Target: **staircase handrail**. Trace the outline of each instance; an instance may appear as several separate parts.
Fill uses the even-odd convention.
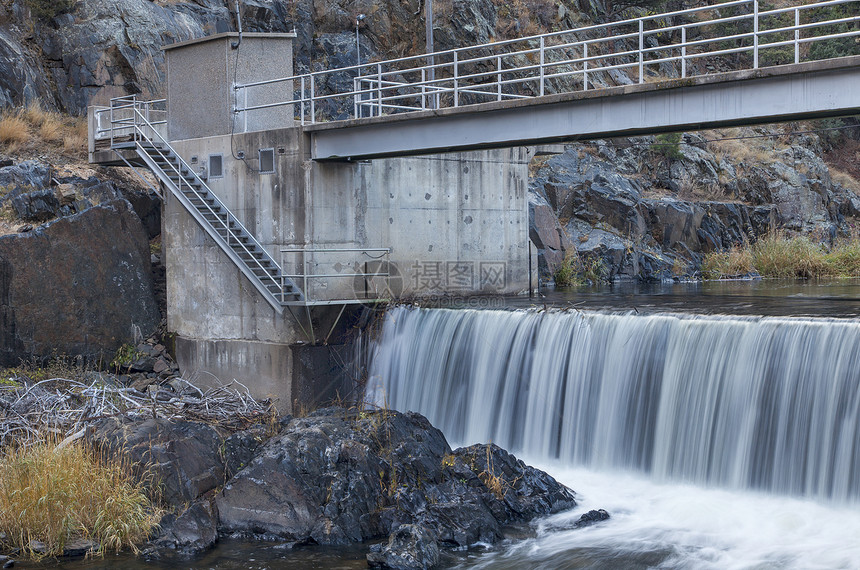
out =
[[[284,291],[281,267],[268,252],[233,214],[184,159],[176,152],[165,138],[152,126],[139,109],[140,103],[136,102],[133,107],[135,144],[141,145],[141,139],[150,144],[178,176],[180,184],[184,181],[194,194],[219,221],[229,236],[234,233],[229,226],[229,222],[233,221],[244,233],[252,244],[258,247],[268,259],[275,269],[274,273],[260,263],[242,240],[236,239],[237,243],[246,251],[260,269],[265,273],[265,277],[281,289],[281,299],[283,303]],[[210,196],[214,199],[214,203],[222,207],[227,217],[227,222],[223,221],[195,187],[187,182],[186,177],[180,170],[184,167],[189,171],[194,180],[207,190]],[[143,127],[148,127],[156,136],[165,149],[169,149],[176,157],[179,163],[179,169],[173,163],[146,133]],[[296,289],[295,293],[302,297],[302,293]]]

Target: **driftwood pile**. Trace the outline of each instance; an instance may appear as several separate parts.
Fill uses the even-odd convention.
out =
[[[189,380],[177,377],[159,384],[152,384],[144,391],[123,385],[115,375],[101,373],[89,373],[82,381],[65,378],[52,378],[34,382],[22,378],[8,385],[0,385],[0,450],[10,445],[27,446],[50,437],[58,440],[82,436],[87,426],[99,419],[123,415],[133,418],[163,418],[202,421],[232,431],[241,430],[272,417],[275,412],[270,400],[259,401],[250,396],[247,388],[237,381],[206,390],[197,387]]]

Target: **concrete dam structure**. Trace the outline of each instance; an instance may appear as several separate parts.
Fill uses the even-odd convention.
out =
[[[163,248],[167,279],[168,329],[176,334],[176,356],[181,368],[205,382],[241,380],[256,397],[276,396],[283,411],[336,395],[347,396],[352,386],[341,383],[340,354],[334,346],[363,308],[391,299],[527,293],[535,273],[530,264],[527,199],[528,149],[513,148],[362,162],[318,162],[311,160],[308,135],[279,107],[248,114],[248,120],[234,121],[231,78],[280,77],[292,73],[291,35],[244,34],[239,50],[230,48],[238,34],[223,34],[167,47],[168,85],[166,104],[130,103],[113,110],[113,121],[134,121],[136,113],[148,117],[150,143],[167,142],[191,173],[168,172],[162,186],[174,184],[179,192],[164,191]],[[191,214],[198,209],[182,202],[184,182],[194,183],[198,177],[282,269],[282,278],[292,280],[301,296],[273,298],[256,289],[242,258],[233,259],[206,229],[208,211],[202,221]],[[103,164],[147,166],[157,173],[173,167],[141,159],[130,133],[115,130],[112,145],[92,137],[91,161]],[[90,112],[93,129],[106,128],[109,113]]]
[[[860,57],[801,63],[801,47],[812,41],[860,35],[856,30],[809,37],[810,23],[800,24],[800,14],[815,4],[761,12],[755,0],[739,1],[756,9],[734,19],[751,23],[751,32],[731,36],[738,46],[729,53],[751,52],[754,68],[690,78],[686,68],[726,40],[693,35],[697,25],[706,31],[707,17],[668,30],[659,18],[713,10],[721,5],[598,26],[525,38],[525,47],[507,55],[511,41],[294,76],[292,34],[225,33],[166,46],[167,99],[141,102],[132,96],[114,99],[110,107],[89,109],[91,163],[148,169],[154,173],[164,199],[163,238],[169,330],[175,333],[179,367],[204,382],[245,382],[255,397],[277,396],[282,412],[350,393],[353,383],[337,345],[365,309],[386,301],[458,296],[525,294],[536,287],[536,259],[529,239],[527,186],[531,144],[860,113]],[[759,51],[768,48],[767,37],[794,48],[795,63],[759,70]],[[595,90],[595,78],[619,68],[632,73],[639,83]],[[646,82],[650,68],[677,64],[678,77]],[[792,12],[798,24],[767,29],[764,20]],[[681,42],[660,46],[668,31],[677,31]],[[346,112],[350,119],[325,122],[322,117]],[[774,34],[795,34],[787,41]]]

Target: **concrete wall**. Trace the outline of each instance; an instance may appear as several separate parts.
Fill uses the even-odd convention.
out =
[[[225,33],[175,44],[165,47],[167,62],[168,114],[168,132],[170,140],[190,139],[239,132],[262,130],[274,124],[286,126],[293,125],[292,106],[281,106],[234,115],[233,110],[237,102],[243,105],[257,105],[292,99],[292,82],[280,83],[236,92],[232,85],[292,76],[292,41],[296,34],[244,34],[238,49],[232,49],[231,44],[238,42],[238,33]]]
[[[514,294],[529,290],[529,251],[526,191],[528,156],[524,148],[350,163],[317,163],[309,160],[307,142],[299,127],[256,132],[173,142],[174,147],[184,159],[207,171],[209,154],[223,154],[224,177],[209,179],[209,186],[284,267],[287,272],[302,272],[302,254],[281,252],[281,248],[391,248],[392,292],[399,297],[439,295]],[[298,367],[290,347],[311,340],[306,333],[313,327],[317,342],[326,335],[339,311],[339,306],[296,310],[298,321],[288,312],[277,314],[173,197],[166,198],[163,237],[167,275],[168,327],[177,334],[177,358],[184,371],[199,371],[198,379],[205,382],[210,374],[228,382],[234,377],[248,385],[257,396],[276,395],[285,410],[300,398],[307,399],[308,388],[294,385]],[[356,299],[364,296],[365,279],[354,275],[379,263],[360,251],[306,254],[308,271],[344,277],[309,281],[308,299]],[[275,173],[260,174],[257,153],[260,148],[275,148]],[[246,161],[234,159],[231,147],[249,157]],[[312,380],[313,374],[298,375]]]

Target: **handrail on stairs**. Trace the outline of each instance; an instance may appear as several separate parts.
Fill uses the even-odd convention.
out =
[[[233,214],[192,168],[172,147],[147,119],[141,109],[148,106],[148,102],[137,101],[135,96],[117,97],[111,100],[112,109],[132,108],[132,117],[119,119],[116,123],[119,129],[133,128],[132,135],[137,150],[153,158],[142,145],[145,141],[170,168],[178,178],[178,182],[173,182],[163,167],[158,167],[175,187],[174,193],[180,201],[188,201],[182,190],[183,182],[215,218],[226,232],[226,238],[219,235],[213,222],[209,222],[215,232],[215,238],[224,240],[228,248],[232,247],[229,237],[233,236],[235,242],[254,262],[256,267],[263,271],[265,277],[254,274],[248,262],[243,261],[265,291],[281,304],[287,303],[287,296],[296,296],[298,301],[303,301],[304,293],[291,283],[292,292],[286,293],[285,289],[288,284],[283,277],[282,269],[267,251]],[[241,232],[241,237],[247,237],[249,244],[255,246],[270,263],[274,271],[264,266],[249,247],[230,227],[231,220]],[[263,282],[264,278],[279,289],[277,297]],[[208,191],[206,195],[200,193],[188,179],[190,175],[191,181],[197,183]],[[226,221],[215,211],[214,206],[220,206],[226,215]],[[158,144],[145,132],[146,127],[157,137]],[[182,174],[183,167],[188,171],[189,175]],[[186,207],[196,210],[189,202]],[[113,145],[114,137],[113,131],[110,137]],[[120,104],[114,108],[115,102]],[[170,155],[166,154],[165,150],[169,151]],[[212,204],[207,200],[211,198]]]

